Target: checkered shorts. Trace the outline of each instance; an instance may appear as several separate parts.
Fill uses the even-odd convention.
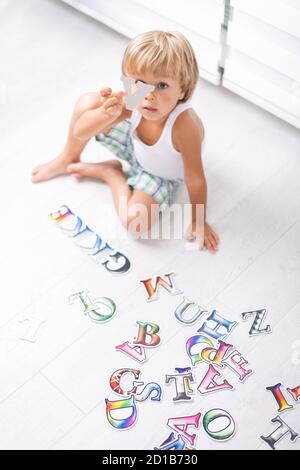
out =
[[[167,180],[157,176],[153,175],[145,170],[139,163],[134,154],[133,144],[130,133],[131,123],[128,119],[111,128],[109,132],[106,134],[101,133],[96,136],[96,140],[98,141],[112,152],[119,158],[128,162],[130,166],[127,176],[128,176],[127,183],[130,188],[144,191],[155,199],[159,204],[162,211],[168,204],[170,204],[173,194],[183,180],[182,179],[172,180]]]

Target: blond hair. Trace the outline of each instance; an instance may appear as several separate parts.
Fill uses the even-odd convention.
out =
[[[155,75],[159,75],[177,79],[185,93],[184,97],[179,102],[185,102],[192,96],[199,78],[199,71],[197,61],[192,47],[188,41],[182,33],[175,31],[164,32],[166,31],[155,30],[143,33],[130,41],[125,51],[122,62],[122,74],[127,75],[145,73],[149,71]]]

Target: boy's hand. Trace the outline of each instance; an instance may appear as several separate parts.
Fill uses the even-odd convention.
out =
[[[117,118],[122,112],[124,104],[124,97],[126,93],[122,91],[117,92],[113,93],[112,92],[111,88],[107,87],[100,90],[100,105],[107,114],[113,118]]]
[[[112,89],[109,87],[104,87],[100,89],[100,99],[101,107],[109,96],[110,98],[111,92],[112,94]]]
[[[199,243],[199,249],[203,249],[205,246],[213,255],[218,249],[218,245],[220,240],[217,234],[211,227],[208,223],[204,222],[204,226],[195,222],[192,222],[189,226],[186,232],[186,238],[188,241],[192,241],[196,239],[197,243]]]

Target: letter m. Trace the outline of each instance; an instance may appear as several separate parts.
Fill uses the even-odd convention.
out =
[[[145,280],[139,282],[143,283],[146,289],[148,294],[148,298],[147,300],[148,302],[158,300],[159,289],[161,285],[163,287],[172,295],[177,295],[182,293],[182,291],[181,291],[175,287],[174,279],[171,278],[176,275],[174,273],[170,273],[165,275],[165,277],[167,277],[169,282],[162,278],[164,277],[158,276],[156,277],[155,288],[153,288],[152,282],[152,278]]]

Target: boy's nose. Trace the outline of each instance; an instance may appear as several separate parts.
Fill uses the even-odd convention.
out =
[[[148,93],[145,98],[150,101],[156,100],[155,99],[155,95],[154,91],[152,91]]]

